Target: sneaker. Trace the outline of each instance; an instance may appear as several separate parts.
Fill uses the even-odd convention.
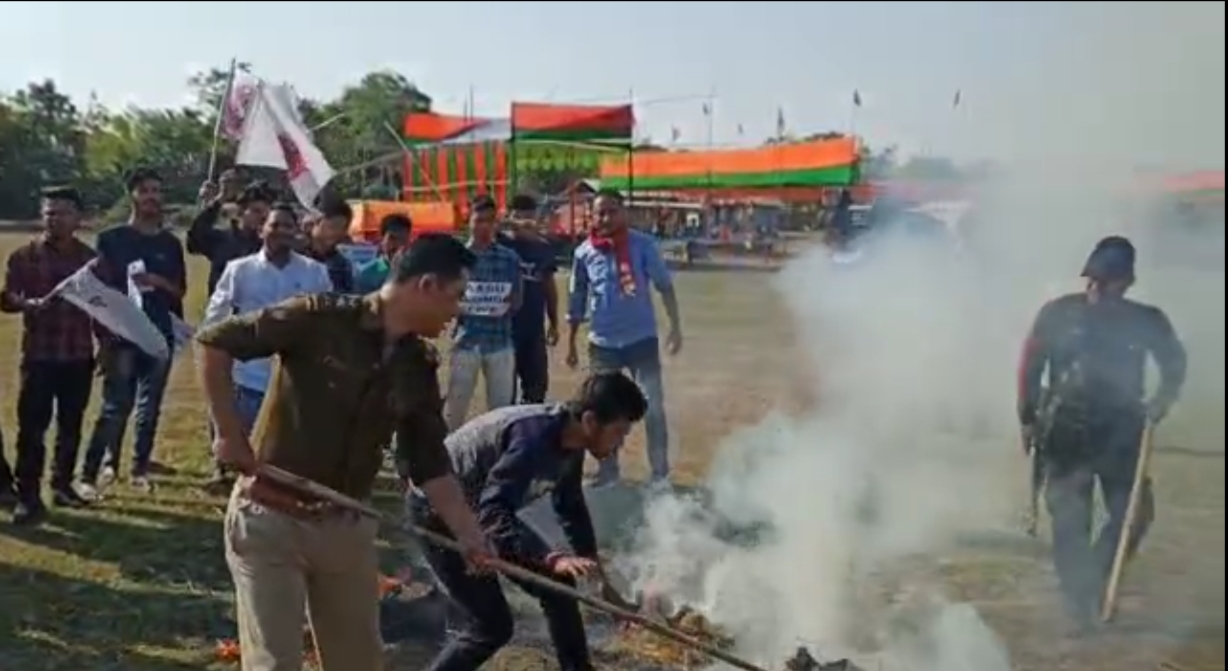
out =
[[[108,488],[116,482],[117,476],[114,468],[108,466],[103,468],[97,477],[96,488],[100,493]]]
[[[19,501],[15,506],[12,520],[14,525],[21,526],[36,526],[42,523],[46,517],[46,509],[41,500],[35,499],[30,501]]]
[[[147,475],[133,475],[130,482],[132,487],[142,493],[147,494],[152,494],[154,491],[154,487],[153,483]]]
[[[90,501],[82,497],[73,487],[70,486],[66,487],[57,487],[52,489],[52,505],[64,508],[83,508],[90,505]]]
[[[73,485],[73,491],[79,498],[89,503],[95,503],[101,500],[101,493],[93,483],[85,481],[79,481]]]

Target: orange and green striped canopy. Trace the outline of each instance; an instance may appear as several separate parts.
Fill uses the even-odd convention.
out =
[[[661,190],[707,188],[768,188],[841,186],[853,184],[858,180],[858,152],[856,141],[850,137],[746,149],[701,151],[636,153],[629,156],[609,156],[602,163],[600,171],[602,185],[618,189],[628,188]]]

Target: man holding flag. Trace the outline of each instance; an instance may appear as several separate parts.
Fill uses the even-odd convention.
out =
[[[94,361],[94,346],[89,316],[53,294],[57,286],[91,262],[96,253],[74,236],[80,225],[82,200],[78,190],[61,186],[43,191],[42,212],[45,229],[37,238],[10,254],[0,304],[4,312],[22,314],[23,327],[19,395],[17,405],[18,424],[16,472],[17,500],[12,522],[19,525],[38,524],[46,513],[40,490],[45,460],[45,435],[54,415],[57,427],[51,484],[53,504],[77,508],[85,503],[71,487],[79,449],[83,417],[91,390]]]
[[[237,197],[231,192],[220,190],[210,181],[201,187],[202,207],[195,217],[186,237],[187,252],[207,259],[210,264],[207,288],[211,295],[228,263],[234,259],[255,253],[261,249],[261,229],[268,217],[270,208],[275,199],[271,189],[262,182],[256,182],[241,191]],[[226,221],[225,229],[216,227],[224,206],[234,202],[240,209],[237,220]],[[222,176],[224,180],[235,171],[228,171]]]
[[[127,292],[165,339],[168,351],[174,339],[174,321],[183,315],[183,297],[186,291],[186,266],[183,246],[175,235],[163,227],[160,175],[151,170],[138,168],[127,181],[132,207],[131,221],[102,232],[97,240],[99,258],[98,271],[105,282],[113,288]],[[102,406],[82,466],[80,493],[86,498],[97,497],[97,487],[110,484],[116,475],[125,426],[135,406],[137,420],[131,484],[144,491],[151,491],[152,485],[148,478],[162,401],[171,365],[171,356],[160,357],[107,333],[100,340],[99,363],[103,372]]]

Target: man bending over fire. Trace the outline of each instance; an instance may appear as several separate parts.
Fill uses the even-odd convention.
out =
[[[596,537],[582,489],[582,469],[586,452],[599,459],[608,457],[625,438],[632,425],[644,417],[648,403],[637,384],[620,372],[604,372],[591,375],[570,402],[558,404],[507,406],[476,417],[446,439],[453,470],[500,557],[572,586],[578,577],[595,576],[604,581],[604,572],[598,558]],[[432,671],[475,671],[513,637],[513,617],[497,577],[470,573],[462,556],[434,546],[427,550],[427,559],[458,610],[466,615],[464,628],[456,632],[428,668]],[[587,671],[592,669],[583,621],[577,602],[513,578],[520,588],[540,600],[561,671]],[[517,516],[520,510],[549,493],[571,550],[556,550]],[[414,518],[423,527],[445,536],[449,533],[424,494],[412,489],[407,502]]]

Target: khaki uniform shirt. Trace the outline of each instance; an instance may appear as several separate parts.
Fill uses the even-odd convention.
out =
[[[321,294],[294,298],[267,309],[236,316],[201,331],[196,339],[205,346],[219,349],[242,361],[273,356],[273,373],[251,440],[257,459],[359,499],[368,497],[382,462],[382,452],[395,430],[397,462],[406,464],[419,485],[450,473],[450,463],[443,443],[448,431],[441,415],[442,400],[437,377],[438,357],[431,343],[413,334],[386,344],[380,314],[382,306],[378,295],[348,296]]]

